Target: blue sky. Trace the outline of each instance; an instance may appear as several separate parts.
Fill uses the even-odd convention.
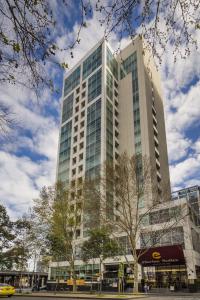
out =
[[[25,212],[32,204],[32,199],[36,198],[42,186],[53,184],[55,180],[60,108],[60,94],[54,95],[47,89],[42,92],[39,103],[32,92],[22,87],[11,85],[0,86],[0,101],[12,107],[16,117],[17,122],[8,139],[1,140],[0,149],[0,201],[7,206],[9,214],[14,218]],[[169,45],[162,58],[162,63],[159,69],[161,76],[165,107],[166,128],[172,190],[176,190],[183,187],[200,184],[200,101],[199,97],[200,85],[200,53],[194,49],[191,49],[191,56],[184,60],[178,57],[175,64],[173,59],[172,50]],[[86,52],[98,42],[103,37],[104,29],[99,24],[96,12],[88,21],[87,28],[84,28],[81,34],[81,43],[74,51],[74,58],[71,59],[70,54],[62,53],[56,58],[60,61],[66,61],[70,68],[78,62]],[[54,33],[60,46],[64,46],[75,37],[79,27],[78,12],[75,8],[76,0],[64,13],[64,17],[60,19],[60,8],[56,1],[52,1],[53,9],[59,20],[59,29]],[[62,84],[62,78],[63,74],[56,69],[51,67],[50,71],[61,90]],[[118,40],[116,35],[112,32],[109,41],[113,48],[117,47]],[[122,42],[122,48],[130,41],[125,37]]]

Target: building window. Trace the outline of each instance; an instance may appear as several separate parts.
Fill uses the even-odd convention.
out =
[[[78,142],[77,141],[77,136],[75,136],[74,139],[74,143]]]
[[[68,182],[69,178],[69,171],[70,159],[71,141],[72,127],[72,123],[71,121],[62,127],[61,128],[60,144],[59,159],[58,176],[58,180]]]
[[[83,149],[84,145],[83,141],[82,143],[81,141],[80,146],[80,147],[78,148]]]
[[[109,68],[111,72],[115,77],[118,81],[118,64],[111,51],[110,51],[108,47],[107,48],[107,65]]]
[[[102,64],[102,45],[100,45],[83,63],[83,80],[87,77],[96,69]]]
[[[86,177],[91,177],[95,176],[99,174],[100,166],[99,168],[100,163],[101,151],[101,99],[98,99],[97,101],[88,107],[87,116],[87,124],[86,145]]]
[[[86,94],[85,90],[82,94],[82,98],[84,98]]]
[[[65,79],[64,88],[64,96],[65,96],[73,90],[80,82],[80,66],[74,71],[73,72],[73,73]]]
[[[78,127],[77,124],[74,128],[74,132],[77,132],[78,131]]]
[[[77,97],[76,100],[76,105],[79,101],[79,97]]]
[[[109,100],[107,100],[106,109],[106,160],[108,161],[112,161],[113,159],[113,107]]]
[[[82,88],[83,90],[86,86],[86,82],[82,83]]]
[[[80,162],[83,158],[83,154],[82,152],[79,156],[79,160]]]
[[[84,108],[85,106],[85,102],[84,100],[81,104],[81,108]]]
[[[82,119],[85,115],[85,111],[82,111],[81,113],[81,117]]]
[[[80,92],[80,88],[79,86],[76,90],[76,94],[79,94]]]
[[[108,96],[110,100],[113,100],[113,78],[111,74],[107,71],[106,80],[106,88],[107,96]]]
[[[76,116],[75,119],[75,123],[78,122],[78,116]]]
[[[101,94],[101,80],[102,82],[101,75],[101,69],[99,70],[89,78],[88,83],[88,102],[92,101],[94,99],[99,95]]]
[[[66,122],[68,119],[72,117],[73,111],[73,93],[69,95],[63,102],[62,118],[62,123]]]
[[[73,153],[76,153],[77,151],[77,147],[76,145],[73,149]]]
[[[79,173],[83,171],[83,166],[81,166],[83,165],[79,166],[78,170],[79,168]]]
[[[83,130],[80,134],[80,138],[83,138],[84,136],[84,132]]]

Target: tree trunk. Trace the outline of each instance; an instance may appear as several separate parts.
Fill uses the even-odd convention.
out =
[[[73,287],[73,293],[77,291],[76,281],[75,266],[73,261],[72,266],[72,273]]]
[[[134,293],[138,293],[138,264],[137,259],[138,258],[134,257],[134,286],[133,291]]]

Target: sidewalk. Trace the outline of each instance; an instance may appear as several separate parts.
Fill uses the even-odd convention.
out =
[[[94,293],[95,294],[85,293],[73,293],[51,292],[33,292],[31,293],[16,293],[15,296],[17,296],[24,297],[22,296],[31,297],[43,297],[56,298],[67,298],[86,299],[106,299],[113,300],[122,299],[126,300],[133,299],[140,299],[145,298],[148,296],[146,295],[141,293],[141,294],[117,294],[103,294],[105,293],[100,294]]]

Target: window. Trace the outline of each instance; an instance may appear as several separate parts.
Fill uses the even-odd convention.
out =
[[[83,171],[83,166],[81,166],[83,165],[79,166],[78,171],[79,169],[79,173]]]
[[[79,156],[79,160],[80,162],[83,158],[83,154],[82,152]]]
[[[82,111],[81,113],[81,117],[82,119],[85,115],[85,111]]]
[[[78,122],[78,116],[76,116],[75,119],[75,123]]]
[[[82,94],[82,98],[84,98],[86,94],[85,90]]]
[[[64,88],[64,96],[65,96],[73,90],[80,82],[80,65],[75,71],[65,79]]]
[[[96,69],[102,64],[102,45],[100,45],[83,63],[83,80],[87,77]]]
[[[83,130],[80,134],[80,138],[83,138],[84,136],[84,132]]]
[[[82,83],[82,88],[83,90],[86,86],[86,82]]]
[[[78,142],[77,141],[77,136],[75,136],[74,139],[74,143]]]
[[[67,121],[68,119],[72,117],[73,111],[73,93],[69,95],[63,102],[62,118],[62,123]]]
[[[76,89],[76,90],[77,95],[80,91],[80,87]]]
[[[82,121],[80,125],[82,129],[84,126],[84,121]]]
[[[76,158],[77,157],[73,158],[73,165],[76,164]]]
[[[111,72],[115,77],[117,80],[118,78],[118,64],[111,51],[110,51],[108,47],[107,48],[107,65],[109,68]]]
[[[87,123],[86,144],[86,177],[93,177],[99,174],[100,169],[99,167],[100,163],[101,143],[101,99],[98,99],[97,101],[88,107],[87,116]]]
[[[80,149],[83,149],[84,145],[83,141],[81,144],[80,142]]]
[[[106,160],[108,161],[112,161],[113,159],[113,107],[109,100],[107,100],[106,109]]]
[[[88,83],[88,102],[92,101],[94,99],[99,95],[101,94],[101,69],[99,70],[93,75],[89,78]]]
[[[81,104],[81,108],[84,108],[85,106],[85,102],[84,100]]]
[[[106,87],[107,95],[111,101],[113,98],[113,79],[111,74],[107,71],[106,80]]]
[[[74,132],[77,132],[78,130],[78,126],[75,126],[74,128]]]
[[[114,82],[114,85],[116,89],[118,88],[118,84],[115,80]]]
[[[68,182],[69,178],[69,170],[70,160],[71,144],[72,124],[71,120],[70,122],[69,122],[65,125],[61,127],[60,145],[59,156],[58,178],[58,180]]]
[[[72,175],[73,177],[76,173],[76,169],[72,169]]]
[[[77,97],[76,100],[76,105],[79,101],[79,97]]]
[[[76,145],[73,149],[73,153],[76,153],[77,151],[77,147]]]
[[[118,93],[115,89],[114,94],[116,98],[118,97]]]

